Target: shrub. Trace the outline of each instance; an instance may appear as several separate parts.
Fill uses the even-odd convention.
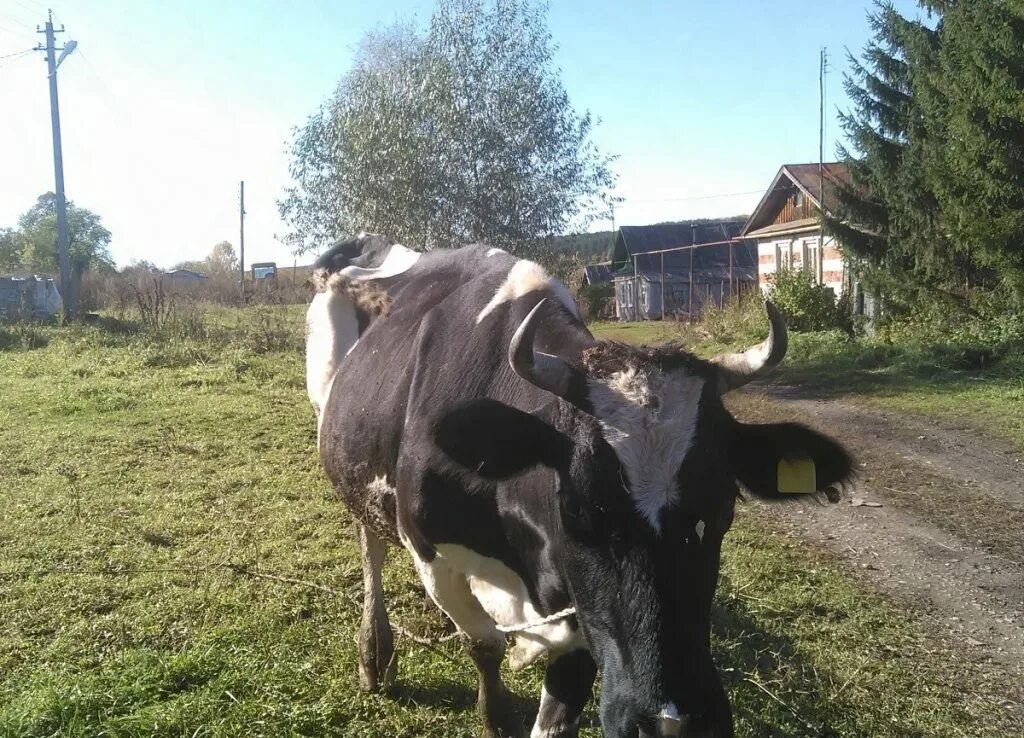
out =
[[[239,314],[239,322],[237,330],[232,333],[233,342],[249,351],[260,354],[281,351],[301,353],[305,346],[304,323],[289,316],[285,306],[257,305],[246,309]]]
[[[711,301],[705,305],[700,314],[699,320],[688,328],[683,329],[684,335],[688,332],[695,333],[698,340],[724,346],[751,345],[764,339],[767,329],[767,324],[762,296],[759,290],[750,290],[725,301],[720,308]]]
[[[816,283],[810,273],[802,270],[782,269],[772,276],[772,282],[768,296],[784,316],[790,329],[796,331],[819,331],[837,329],[851,331],[848,301],[838,301],[832,288]]]
[[[880,323],[879,336],[884,340],[896,343],[947,343],[965,345],[990,346],[1024,343],[1024,305],[1006,289],[975,289],[966,294],[961,309],[952,309],[948,302],[935,301],[900,311],[887,305],[887,314]]]
[[[577,290],[576,299],[584,321],[588,322],[609,317],[610,307],[613,311],[614,286],[611,282],[594,284],[584,284]]]

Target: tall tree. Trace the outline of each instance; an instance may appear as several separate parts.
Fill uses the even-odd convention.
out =
[[[0,269],[6,270],[17,269],[21,264],[21,254],[23,247],[23,243],[20,233],[10,228],[0,228]]]
[[[23,266],[49,271],[57,271],[56,197],[52,192],[40,196],[32,207],[19,217],[18,224],[23,244],[21,258]],[[67,206],[69,250],[73,268],[80,272],[88,269],[113,270],[114,264],[108,249],[112,234],[102,224],[100,216],[87,209],[79,207],[69,200]]]
[[[204,263],[205,268],[204,271],[211,276],[229,275],[234,276],[237,272],[239,268],[239,260],[232,244],[227,241],[222,241],[214,245],[210,255],[206,259]]]
[[[425,32],[403,24],[364,39],[352,69],[343,77],[332,100],[295,134],[291,170],[295,183],[278,206],[291,231],[284,239],[298,251],[322,248],[341,235],[364,230],[382,232],[404,242],[431,248],[481,240],[519,252],[542,239],[584,224],[602,209],[601,199],[613,182],[608,159],[590,141],[593,122],[589,113],[577,113],[571,105],[553,60],[554,48],[543,9],[526,0],[441,0]]]

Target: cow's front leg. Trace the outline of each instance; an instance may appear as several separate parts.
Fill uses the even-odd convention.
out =
[[[357,523],[363,571],[364,597],[362,619],[359,634],[359,678],[362,689],[369,692],[385,691],[393,684],[397,671],[397,655],[394,648],[393,634],[385,607],[382,584],[382,573],[387,544],[365,525]]]
[[[514,707],[511,694],[506,689],[501,679],[500,668],[505,651],[504,640],[475,641],[469,640],[467,649],[478,671],[478,710],[483,726],[481,734],[482,738],[517,738],[525,733],[524,726]]]
[[[585,649],[578,649],[552,659],[546,669],[539,711],[530,738],[577,738],[583,709],[590,698],[597,671],[597,667],[590,654]]]
[[[479,681],[478,696],[478,709],[483,725],[481,736],[485,738],[510,738],[525,734],[524,725],[514,708],[511,696],[501,681],[500,668],[506,647],[504,635],[497,630],[493,621],[475,597],[463,572],[452,568],[440,555],[427,561],[404,539],[425,588],[438,607],[445,612],[467,638],[467,650],[477,669]]]

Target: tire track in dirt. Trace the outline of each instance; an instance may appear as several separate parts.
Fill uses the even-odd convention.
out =
[[[754,386],[729,401],[738,418],[749,421],[797,421],[842,440],[857,457],[859,477],[845,499],[831,506],[805,500],[765,509],[766,515],[783,531],[825,547],[849,562],[860,578],[904,604],[915,616],[929,624],[951,646],[985,667],[991,686],[979,685],[993,701],[1024,717],[1024,476],[1024,451],[981,435],[976,429],[804,395],[790,387]],[[854,502],[881,504],[877,508]]]

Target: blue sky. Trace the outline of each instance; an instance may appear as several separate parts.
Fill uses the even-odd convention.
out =
[[[74,202],[99,212],[113,234],[112,251],[119,265],[142,257],[163,265],[204,257],[218,240],[238,241],[237,181],[247,180],[247,261],[272,260],[290,264],[292,258],[274,236],[285,232],[274,203],[288,182],[286,145],[292,129],[317,108],[349,66],[357,42],[368,30],[413,16],[426,21],[434,4],[427,0],[249,2],[73,0],[53,4],[57,20],[80,45],[59,72],[67,194]],[[865,17],[868,0],[829,0],[822,3],[680,0],[670,1],[552,0],[549,17],[566,88],[574,105],[602,119],[594,138],[607,153],[618,154],[618,225],[748,213],[781,164],[818,159],[818,48],[828,46],[832,70],[827,87],[827,158],[839,134],[834,108],[846,106],[841,83],[846,48],[858,51],[870,37]],[[35,53],[0,60],[0,226],[8,226],[54,183],[44,57]],[[45,19],[46,5],[38,0],[1,0],[0,5],[0,57],[30,48],[40,39],[34,27]],[[911,0],[898,0],[897,7],[911,14],[917,8]]]

